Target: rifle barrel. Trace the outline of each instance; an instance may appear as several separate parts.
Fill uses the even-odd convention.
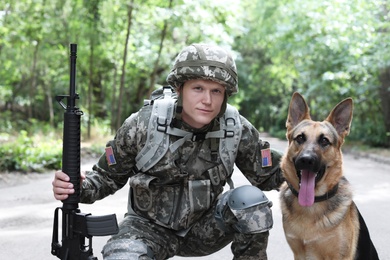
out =
[[[69,87],[70,85],[69,95],[70,101],[68,105],[71,108],[75,107],[75,100],[77,95],[75,90],[76,88],[76,70],[77,50],[77,44],[71,43],[70,46],[70,82]]]
[[[76,92],[76,70],[77,48],[77,44],[70,44],[70,85],[69,96],[67,96],[67,104],[64,116],[63,143],[62,171],[70,177],[70,182],[73,184],[75,192],[69,196],[66,200],[63,200],[63,205],[65,209],[73,210],[78,208],[80,189],[80,137],[81,133],[80,126],[80,118],[82,113],[76,106],[76,99],[78,99],[78,95]]]

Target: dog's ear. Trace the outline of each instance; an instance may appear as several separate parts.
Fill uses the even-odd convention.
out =
[[[329,115],[326,119],[326,121],[330,122],[335,128],[337,132],[340,136],[344,138],[345,136],[349,134],[353,111],[353,101],[351,98],[347,98],[336,105]]]
[[[295,92],[292,97],[289,107],[288,117],[286,122],[286,126],[288,130],[290,130],[303,120],[306,119],[310,119],[309,107],[308,106],[302,95],[297,92]]]

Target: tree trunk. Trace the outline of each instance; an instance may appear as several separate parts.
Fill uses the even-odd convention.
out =
[[[168,19],[165,19],[162,31],[161,30],[161,35],[159,47],[158,55],[155,61],[149,87],[147,91],[148,96],[150,95],[154,88],[157,72],[161,55],[165,38],[168,25]],[[168,8],[171,9],[172,7],[172,0],[170,0]]]
[[[52,97],[51,88],[47,86],[45,82],[43,82],[42,85],[43,90],[47,98],[48,109],[49,113],[49,122],[51,127],[54,127],[54,114],[53,101]]]
[[[93,110],[92,106],[93,98],[93,81],[94,73],[93,69],[94,61],[94,44],[93,36],[91,36],[90,39],[90,50],[89,69],[89,75],[88,94],[87,100],[88,104],[88,108],[89,114],[88,112],[87,133],[87,138],[90,139],[91,135],[91,125]]]
[[[128,19],[127,30],[124,49],[123,57],[123,61],[121,74],[120,85],[118,100],[117,118],[116,127],[117,128],[119,128],[122,122],[122,115],[121,117],[122,111],[122,104],[124,89],[126,68],[127,56],[128,47],[130,32],[132,21],[132,15],[134,0],[131,0],[130,4],[128,6]]]
[[[29,100],[30,102],[28,106],[28,118],[33,118],[33,111],[35,95],[36,92],[35,92],[37,85],[37,76],[36,67],[38,59],[39,41],[38,39],[34,49],[33,61],[31,71],[31,83],[30,87],[28,91],[29,95]]]
[[[385,126],[386,134],[386,139],[385,137],[386,143],[384,144],[386,147],[390,147],[390,67],[388,67],[382,71],[379,77],[380,81],[380,85],[379,92],[381,101],[381,105],[383,116]]]
[[[115,106],[113,105],[117,103],[117,81],[117,79],[118,69],[116,64],[115,63],[114,67],[113,84],[111,102],[111,125],[110,123],[111,132],[115,132],[116,128],[117,117],[118,117],[115,112],[116,110]]]
[[[99,11],[99,4],[100,0],[92,0],[84,3],[88,11],[87,22],[88,20],[89,34],[89,45],[90,49],[89,64],[89,73],[87,105],[89,113],[88,112],[87,129],[87,138],[90,139],[91,137],[91,128],[93,116],[98,115],[100,111],[98,106],[101,99],[100,94],[102,92],[101,88],[100,79],[101,79],[96,69],[96,61],[95,52],[96,46],[99,46],[99,35],[98,24],[100,20]]]

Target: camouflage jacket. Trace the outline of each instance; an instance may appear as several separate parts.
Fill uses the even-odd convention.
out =
[[[145,144],[147,137],[147,130],[152,106],[145,106],[138,112],[131,115],[117,132],[115,138],[107,143],[106,152],[102,155],[92,171],[87,172],[87,177],[82,186],[81,197],[81,203],[91,203],[114,193],[125,185],[129,180],[130,188],[128,210],[129,214],[136,214],[151,220],[163,226],[177,230],[181,230],[189,227],[201,217],[215,202],[221,193],[230,175],[225,169],[219,155],[213,147],[220,145],[215,139],[208,139],[196,141],[189,140],[173,152],[168,151],[159,162],[145,173],[135,171],[135,157]],[[243,117],[239,115],[242,125],[242,133],[235,162],[236,165],[251,183],[264,191],[278,188],[283,181],[283,177],[279,168],[280,153],[272,150],[272,166],[262,167],[263,160],[261,150],[269,147],[268,142],[260,141],[258,131]],[[209,125],[196,131],[204,132],[211,131],[218,122],[217,118]],[[195,131],[180,121],[180,128],[186,131]],[[170,143],[177,141],[180,137],[170,136]]]

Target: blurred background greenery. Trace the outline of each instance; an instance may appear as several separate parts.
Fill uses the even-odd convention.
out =
[[[77,91],[81,97],[78,104],[84,112],[82,119],[83,146],[98,152],[127,116],[139,109],[144,100],[157,86],[166,84],[165,79],[175,57],[184,46],[200,42],[217,44],[231,50],[237,62],[240,92],[229,101],[260,130],[284,138],[288,104],[293,91],[300,91],[308,101],[314,119],[323,119],[332,107],[346,97],[352,97],[355,104],[353,126],[348,141],[369,147],[389,149],[390,145],[390,2],[383,0],[330,0],[318,1],[296,0],[214,0],[55,0],[4,0],[0,5],[0,171],[40,171],[45,168],[59,169],[61,162],[63,110],[54,99],[56,95],[69,94],[69,43],[78,43],[77,74]]]

